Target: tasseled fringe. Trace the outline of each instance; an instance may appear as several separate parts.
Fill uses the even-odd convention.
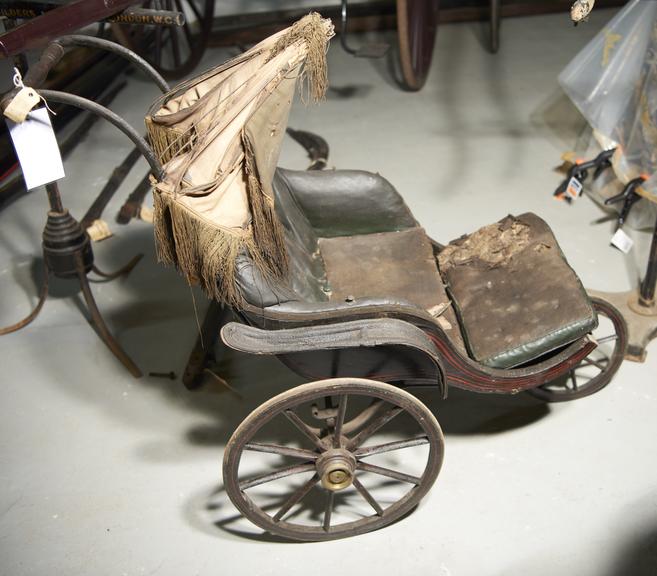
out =
[[[198,284],[209,297],[232,306],[240,307],[243,299],[236,282],[236,262],[239,254],[243,248],[253,244],[252,237],[247,231],[241,236],[219,228],[207,226],[192,213],[183,207],[169,196],[154,190],[154,223],[155,239],[158,261],[175,266],[185,278],[190,285]]]
[[[306,90],[315,102],[322,100],[328,87],[328,79],[326,55],[328,48],[328,42],[334,34],[334,28],[332,22],[328,19],[323,19],[317,12],[312,12],[291,26],[290,30],[276,42],[270,53],[269,60],[273,58],[292,44],[300,40],[305,41],[307,53],[304,66],[300,78],[299,89],[304,100]]]
[[[155,122],[149,115],[145,118],[148,140],[156,156],[163,166],[173,158],[179,155],[189,152],[196,141],[197,137],[195,130],[192,128],[183,133],[175,130],[169,126]]]
[[[252,226],[239,233],[209,225],[179,203],[170,195],[161,193],[154,189],[154,210],[153,219],[157,257],[159,262],[175,266],[185,278],[190,285],[198,284],[209,297],[239,309],[243,307],[244,301],[237,282],[237,258],[242,253],[247,252],[255,266],[267,277],[281,279],[286,277],[288,270],[288,262],[283,229],[276,215],[272,200],[264,194],[258,177],[252,149],[248,141],[244,136],[246,174],[249,205],[252,216]]]
[[[261,260],[263,269],[271,276],[278,279],[285,278],[288,272],[288,260],[283,228],[275,212],[274,199],[269,197],[264,193],[258,173],[253,149],[244,132],[242,138],[245,154],[245,169],[247,180],[248,199],[252,218],[254,240],[257,247],[257,257]]]

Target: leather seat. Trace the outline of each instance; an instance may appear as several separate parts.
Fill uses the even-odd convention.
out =
[[[262,277],[246,255],[241,259],[238,278],[243,295],[250,305],[262,309],[283,310],[293,315],[295,310],[323,309],[332,304],[339,307],[351,302],[375,298],[379,305],[402,303],[420,310],[446,332],[456,347],[479,362],[492,367],[507,368],[530,362],[585,335],[595,327],[597,319],[583,287],[565,259],[547,224],[533,214],[511,217],[455,241],[442,249],[426,235],[396,190],[382,176],[362,171],[316,171],[301,172],[277,169],[273,184],[277,213],[283,225],[290,264],[288,284],[278,284]]]
[[[490,367],[507,368],[522,365],[570,343],[592,331],[597,325],[596,314],[578,277],[569,265],[548,225],[536,215],[528,213],[517,217],[510,216],[451,242],[439,255],[439,267],[458,315],[463,335],[471,357]]]

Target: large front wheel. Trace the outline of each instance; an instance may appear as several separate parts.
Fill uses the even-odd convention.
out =
[[[276,396],[252,412],[237,429],[228,443],[224,457],[223,472],[226,491],[232,501],[244,516],[268,532],[295,540],[316,541],[336,539],[372,531],[394,522],[414,508],[434,483],[441,467],[444,449],[443,434],[434,416],[422,403],[410,394],[391,385],[369,380],[342,378],[305,384]]]

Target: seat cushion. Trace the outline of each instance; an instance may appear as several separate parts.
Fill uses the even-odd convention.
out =
[[[323,237],[351,236],[408,229],[418,226],[415,219],[401,196],[389,182],[378,174],[356,170],[295,171],[279,169],[277,176],[281,184],[285,183],[303,213],[318,236]]]
[[[596,314],[580,281],[566,260],[548,225],[534,214],[524,214],[518,217],[508,216],[499,222],[485,227],[452,242],[439,253],[439,268],[460,320],[462,332],[470,354],[476,360],[491,367],[509,368],[530,362],[587,334],[598,324]]]
[[[329,301],[342,301],[364,297],[378,297],[404,300],[434,314],[450,303],[438,271],[432,245],[422,228],[416,227],[402,231],[330,238],[320,238],[319,243],[326,271],[330,292]],[[450,306],[441,315],[441,325],[459,348],[464,349],[455,313]]]

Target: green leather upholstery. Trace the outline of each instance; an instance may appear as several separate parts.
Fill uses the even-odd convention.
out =
[[[547,224],[533,214],[511,217],[454,241],[434,255],[437,249],[394,188],[379,175],[358,171],[296,172],[278,169],[273,182],[278,216],[283,225],[290,263],[290,275],[285,283],[277,283],[261,276],[246,255],[240,260],[238,280],[246,301],[255,307],[284,309],[291,318],[296,310],[306,313],[314,307],[321,311],[328,306],[376,299],[379,305],[404,303],[432,314],[442,312],[435,322],[457,348],[482,364],[498,368],[511,368],[539,359],[589,333],[597,324],[596,315],[578,278],[568,264]],[[447,299],[453,304],[443,310]]]

